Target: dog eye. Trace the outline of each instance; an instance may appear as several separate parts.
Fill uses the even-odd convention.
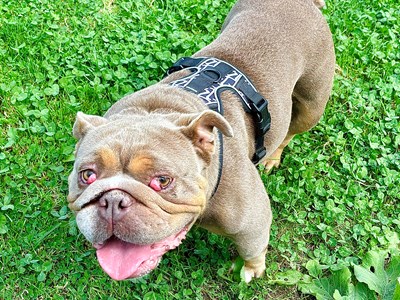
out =
[[[159,179],[158,180],[160,184],[161,188],[165,188],[169,186],[172,180],[173,179],[167,176],[161,176],[157,178]]]
[[[97,177],[96,173],[92,170],[91,169],[87,169],[80,172],[80,180],[85,184],[90,184],[96,181]]]
[[[152,189],[156,191],[160,191],[166,189],[171,184],[173,180],[172,178],[168,176],[162,175],[163,176],[159,176],[152,178],[149,185]]]

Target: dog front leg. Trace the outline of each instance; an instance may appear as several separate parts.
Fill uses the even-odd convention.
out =
[[[233,238],[235,244],[239,254],[244,260],[244,279],[247,284],[254,278],[259,278],[264,276],[266,267],[266,260],[265,256],[267,251],[267,247],[269,240],[269,227],[268,229],[268,233],[257,232],[261,235],[258,237],[250,241],[248,236],[244,238],[237,236]],[[264,245],[263,248],[259,246]]]
[[[269,241],[270,233],[270,228],[272,220],[272,213],[268,196],[264,188],[262,189],[257,189],[256,193],[253,189],[253,196],[252,201],[248,198],[244,201],[248,202],[245,210],[241,212],[246,216],[242,220],[242,227],[236,234],[231,235],[231,238],[235,244],[239,254],[244,260],[244,278],[247,283],[251,281],[254,278],[258,278],[264,275],[266,267],[265,264],[265,257]],[[258,177],[254,182],[259,182],[261,187],[262,183]],[[248,220],[245,223],[243,220]]]

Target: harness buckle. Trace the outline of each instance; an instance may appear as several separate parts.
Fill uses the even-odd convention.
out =
[[[263,136],[267,133],[270,128],[271,121],[270,114],[268,110],[268,103],[260,94],[259,97],[256,101],[252,101],[249,103],[251,108],[252,113],[255,118],[256,127],[257,133]]]
[[[256,150],[253,156],[252,160],[253,164],[258,164],[261,160],[262,158],[266,156],[267,152],[266,153],[266,148],[263,146],[262,148],[256,149]]]
[[[254,164],[258,164],[262,158],[266,156],[266,149],[264,145],[264,136],[270,128],[271,121],[270,114],[268,110],[268,102],[259,94],[255,97],[250,102],[251,111],[255,124],[255,137],[256,141],[255,146],[255,152],[253,156],[252,161]]]

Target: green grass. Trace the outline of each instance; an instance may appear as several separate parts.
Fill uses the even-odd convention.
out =
[[[182,56],[191,54],[214,39],[233,1],[204,0],[134,1],[123,0],[33,1],[0,0],[0,299],[266,299],[268,294],[271,299],[312,299],[292,286],[276,284],[279,273],[292,269],[307,274],[306,263],[312,260],[331,269],[360,263],[369,250],[377,248],[384,249],[399,245],[396,236],[400,231],[400,119],[400,48],[400,18],[397,0],[374,1],[338,0],[327,1],[328,8],[324,11],[334,36],[338,64],[333,93],[323,119],[311,132],[296,137],[285,152],[282,166],[268,175],[262,175],[272,203],[274,218],[271,235],[270,251],[267,256],[267,276],[248,285],[240,282],[237,274],[229,274],[230,261],[235,257],[235,250],[229,241],[200,229],[192,231],[180,247],[166,255],[158,269],[147,277],[133,281],[115,282],[102,272],[96,260],[94,251],[77,231],[72,214],[66,207],[67,177],[72,167],[75,141],[70,132],[77,110],[100,115],[122,96],[156,82],[172,62]]]

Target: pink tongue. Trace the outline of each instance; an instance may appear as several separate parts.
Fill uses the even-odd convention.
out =
[[[104,271],[112,278],[116,280],[123,280],[131,277],[140,276],[140,274],[136,274],[141,264],[145,261],[149,260],[152,253],[151,245],[146,245],[144,246],[131,244],[115,238],[113,238],[106,243],[103,247],[97,250],[97,257],[100,264]]]
[[[96,252],[99,263],[105,272],[112,278],[116,280],[123,280],[129,278],[143,276],[155,268],[158,264],[163,254],[172,249],[178,246],[185,237],[187,230],[183,229],[180,233],[157,243],[150,245],[137,245],[123,241],[114,237],[109,240],[101,247]]]

